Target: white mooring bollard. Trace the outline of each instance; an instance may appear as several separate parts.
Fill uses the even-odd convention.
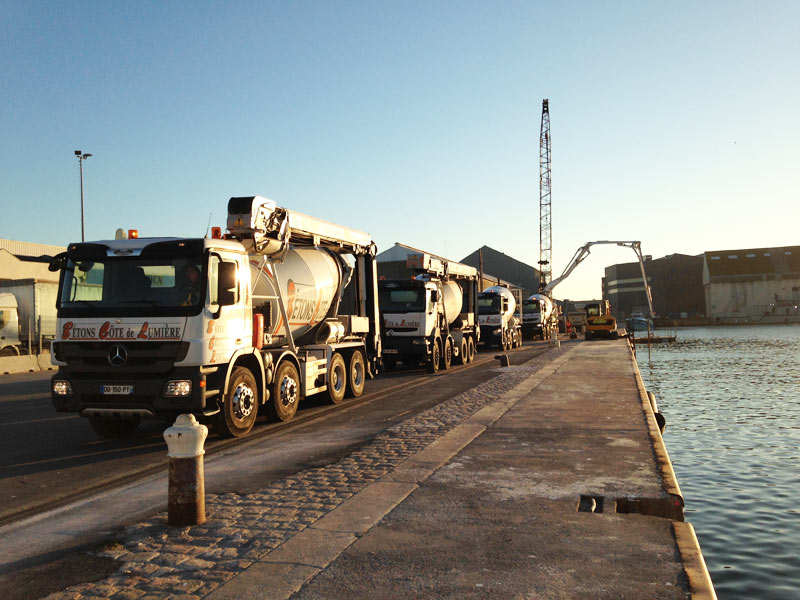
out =
[[[168,521],[170,525],[183,526],[200,524],[206,521],[205,508],[203,448],[208,432],[208,427],[199,423],[192,414],[183,414],[178,416],[173,426],[165,430],[163,435],[168,447],[168,455],[170,459],[169,474],[168,509]]]

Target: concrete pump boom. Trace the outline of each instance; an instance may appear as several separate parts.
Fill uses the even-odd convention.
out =
[[[633,249],[637,256],[639,263],[649,308],[649,316],[652,317],[654,313],[653,308],[651,291],[647,281],[640,241],[596,241],[590,242],[579,248],[565,269],[559,277],[553,280],[543,288],[542,293],[550,296],[553,288],[568,277],[574,270],[590,253],[591,246],[599,244],[612,244]]]

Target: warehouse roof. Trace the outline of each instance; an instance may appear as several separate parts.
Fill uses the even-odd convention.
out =
[[[759,276],[766,276],[800,274],[800,246],[789,246],[785,247],[710,251],[704,254],[705,262],[709,277],[713,280]]]

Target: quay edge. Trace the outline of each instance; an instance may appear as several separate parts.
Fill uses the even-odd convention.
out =
[[[662,504],[663,514],[652,514],[672,519],[673,531],[692,598],[713,600],[717,598],[699,543],[692,525],[684,520],[684,500],[669,456],[640,372],[633,342],[630,348],[635,377],[642,405],[643,412],[651,439],[654,457],[660,471],[665,491],[668,495]]]

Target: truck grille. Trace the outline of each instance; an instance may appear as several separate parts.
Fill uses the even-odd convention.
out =
[[[56,358],[67,363],[74,374],[96,374],[104,376],[124,373],[127,378],[139,374],[143,376],[168,372],[176,362],[185,358],[189,348],[189,342],[154,342],[129,343],[113,342],[58,342],[53,345]]]

